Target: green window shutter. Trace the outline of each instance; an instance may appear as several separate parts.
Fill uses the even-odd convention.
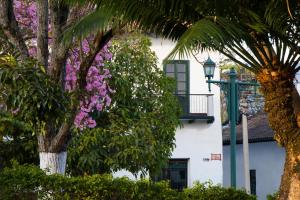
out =
[[[170,60],[164,66],[164,70],[165,74],[169,77],[175,78],[176,82],[176,93],[179,94],[189,94],[189,60]]]
[[[190,109],[189,101],[190,103],[189,92],[189,61],[187,60],[170,60],[164,66],[164,71],[167,76],[170,77],[174,78],[176,81],[176,92],[175,92],[181,105],[182,105],[183,114],[185,115],[189,113],[189,107]]]

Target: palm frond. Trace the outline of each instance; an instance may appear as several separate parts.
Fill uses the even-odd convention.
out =
[[[68,28],[63,34],[62,38],[63,42],[70,43],[75,38],[84,38],[88,36],[90,34],[94,32],[103,31],[107,30],[112,23],[113,15],[114,14],[112,11],[111,13],[109,9],[96,9],[96,10],[89,14],[83,18],[73,26]]]
[[[226,0],[221,3],[214,1],[198,0],[200,1],[188,0],[182,1],[176,0],[91,0],[87,2],[92,2],[100,8],[112,10],[114,16],[118,16],[124,23],[132,24],[137,28],[144,30],[144,31],[157,34],[163,37],[178,41],[177,46],[168,58],[174,57],[174,54],[179,54],[180,57],[189,55],[193,49],[208,50],[212,49],[220,52],[241,63],[248,63],[244,66],[251,67],[254,72],[263,66],[273,66],[272,58],[276,58],[281,64],[294,66],[298,61],[296,54],[300,52],[299,44],[300,34],[300,9],[296,0],[290,0],[289,8],[292,8],[288,13],[286,1],[248,0],[242,1],[230,0]],[[72,2],[83,2],[80,0],[68,0]],[[289,50],[288,57],[286,51]]]
[[[265,20],[268,25],[278,32],[282,32],[283,33],[287,31],[289,26],[289,23],[286,22],[291,21],[287,11],[286,5],[285,5],[284,1],[270,1],[270,2],[266,8],[264,15]]]
[[[63,38],[70,40],[74,35],[81,36],[99,30],[99,28],[104,28],[112,22],[118,22],[124,24],[130,24],[137,28],[141,29],[147,32],[155,33],[171,39],[178,39],[183,32],[187,29],[187,27],[195,21],[200,19],[203,16],[197,12],[193,7],[193,1],[191,0],[182,1],[174,0],[117,0],[113,1],[109,0],[92,0],[87,2],[95,3],[96,10],[91,14],[83,19],[77,24],[68,30],[65,34],[67,35]],[[79,0],[65,0],[70,3],[83,3]]]
[[[253,71],[257,71],[262,62],[259,58],[259,54],[255,52],[256,47],[247,45],[247,44],[252,43],[253,45],[253,40],[249,34],[247,29],[237,23],[231,21],[225,18],[219,17],[207,17],[207,18],[200,20],[190,27],[181,37],[178,41],[175,47],[166,59],[171,59],[178,55],[179,57],[183,57],[190,56],[191,52],[196,49],[207,50],[213,50],[218,51],[222,53],[230,58],[239,64]]]
[[[245,23],[249,28],[258,33],[263,33],[267,32],[268,28],[268,27],[264,22],[262,18],[256,13],[255,12],[248,9],[245,9],[244,11],[246,14],[248,18],[248,22]]]

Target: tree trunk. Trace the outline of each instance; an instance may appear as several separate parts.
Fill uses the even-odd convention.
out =
[[[284,174],[283,172],[279,193],[279,200],[296,200],[300,199],[300,176],[299,172],[300,162],[299,163],[300,156],[299,151],[295,156],[295,153],[289,152],[287,150],[286,155],[286,159],[284,169]]]
[[[53,131],[55,126],[54,127],[53,123],[51,127],[51,121],[48,121],[48,128],[46,132],[47,133],[37,135],[38,142],[38,146],[40,162],[40,168],[44,170],[49,174],[55,174],[53,173],[63,174],[65,173],[67,153],[67,145],[71,138],[70,130],[70,126],[67,122],[62,124],[58,132]]]
[[[284,171],[282,176],[278,200],[300,200],[300,175],[299,177],[300,170],[300,130],[297,124],[297,114],[295,111],[295,107],[293,97],[294,86],[293,82],[295,74],[289,67],[283,67],[284,70],[272,69],[264,69],[256,76],[261,85],[261,90],[265,98],[265,111],[267,112],[270,126],[275,131],[275,140],[286,149],[286,158],[284,167]]]
[[[64,174],[65,172],[66,164],[67,152],[65,151],[63,152],[57,153],[43,152],[39,152],[40,164],[40,168],[46,171],[47,174],[56,174],[54,173],[60,174]]]
[[[48,57],[49,53],[48,48],[48,0],[40,0],[38,1],[37,2],[37,9],[38,21],[37,40],[37,60],[45,67],[49,66],[48,65]]]
[[[27,47],[23,38],[23,36],[16,20],[13,10],[13,0],[1,0],[0,3],[0,25],[5,35],[12,44],[17,48],[20,53],[20,56],[21,60],[26,60],[29,56],[29,55]]]

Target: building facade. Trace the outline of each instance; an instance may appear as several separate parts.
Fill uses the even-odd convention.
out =
[[[298,91],[299,94],[300,92],[300,73],[299,71],[296,75],[295,81],[296,87]]]
[[[162,169],[161,174],[155,176],[155,180],[169,179],[173,188],[181,190],[183,188],[192,186],[195,181],[203,182],[210,181],[215,184],[222,184],[223,180],[222,161],[223,157],[222,152],[222,134],[220,114],[220,88],[216,86],[212,85],[211,92],[209,92],[204,73],[203,66],[198,61],[204,62],[208,57],[207,53],[199,55],[195,58],[192,56],[185,58],[176,58],[173,60],[169,60],[163,65],[163,61],[173,49],[176,44],[171,41],[158,38],[152,38],[152,45],[151,49],[155,52],[158,57],[158,61],[161,68],[165,72],[167,76],[173,77],[177,83],[176,94],[183,109],[183,114],[181,117],[182,127],[177,129],[175,137],[175,142],[176,146],[166,168]],[[216,53],[210,53],[210,58],[215,62],[219,62],[220,55]],[[133,178],[133,176],[123,171],[115,173],[115,176],[121,176],[126,175]],[[216,68],[214,79],[219,79],[219,72]]]

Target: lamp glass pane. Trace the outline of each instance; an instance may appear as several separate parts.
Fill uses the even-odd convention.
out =
[[[206,65],[204,68],[205,72],[205,76],[209,76],[210,74],[210,67]]]
[[[205,65],[204,68],[205,76],[211,76],[211,78],[214,74],[214,70],[215,66],[213,65]]]
[[[214,75],[215,66],[211,66],[211,76],[215,76]]]

